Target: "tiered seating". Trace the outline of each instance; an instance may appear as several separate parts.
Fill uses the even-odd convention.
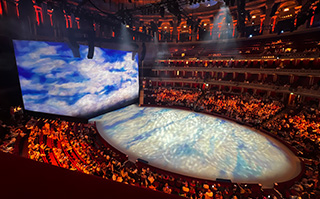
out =
[[[95,128],[92,124],[87,124],[53,121],[42,119],[30,122],[36,124],[30,127],[31,131],[28,142],[29,154],[29,158],[57,166],[76,171],[100,176],[104,178],[137,186],[140,186],[158,191],[162,191],[187,197],[198,197],[198,194],[202,195],[209,194],[207,186],[215,185],[217,188],[213,190],[215,194],[219,194],[227,196],[236,195],[252,194],[252,191],[245,192],[241,192],[243,185],[235,185],[238,188],[233,190],[229,189],[234,185],[230,183],[220,185],[219,183],[211,182],[204,182],[200,180],[198,188],[196,190],[195,183],[192,178],[188,178],[155,168],[149,169],[148,165],[144,165],[139,162],[136,165],[127,161],[126,155],[116,150],[103,139],[97,132]],[[194,96],[191,95],[186,98],[192,100]]]
[[[277,101],[273,101],[268,99],[263,99],[259,97],[255,96],[245,95],[227,95],[220,92],[209,92],[204,93],[198,90],[186,89],[176,89],[160,87],[160,88],[151,89],[154,93],[146,98],[147,101],[152,103],[153,100],[148,100],[148,98],[154,98],[154,104],[160,105],[179,106],[191,108],[202,111],[208,113],[217,113],[234,119],[240,122],[255,125],[259,124],[268,119],[272,116],[279,112],[284,106],[281,102]]]
[[[299,156],[303,157],[307,165],[305,174],[300,182],[296,182],[294,186],[289,189],[287,189],[283,192],[287,197],[300,196],[308,197],[318,195],[319,185],[318,181],[319,177],[319,168],[320,164],[319,159],[320,155],[319,151],[320,147],[319,143],[320,137],[320,133],[319,129],[320,125],[320,110],[306,106],[299,111],[299,109],[283,114],[279,117],[265,124],[264,123],[264,128],[273,133],[279,137],[284,140],[290,145],[296,148],[298,152]]]
[[[205,195],[220,198],[229,198],[236,196],[241,198],[256,197],[260,197],[265,194],[259,185],[253,184],[251,185],[216,182],[207,182],[200,179],[195,179],[168,172],[157,168],[152,167],[141,162],[135,164],[128,161],[126,155],[116,150],[103,139],[97,132],[93,124],[74,123],[56,120],[37,119],[37,120],[31,119],[26,126],[30,131],[28,139],[28,154],[30,159],[43,162],[68,169],[93,175],[123,183],[187,197],[198,198]],[[204,111],[221,110],[214,113],[224,114],[227,117],[232,117],[250,123],[258,124],[276,114],[282,108],[281,103],[264,100],[251,96],[224,95],[221,93],[207,93],[204,95],[200,90],[181,90],[160,88],[158,93],[154,93],[158,103],[163,103],[189,107],[192,103],[194,108],[201,107],[205,107],[199,111]],[[317,140],[319,125],[319,110],[311,109],[308,111],[284,115],[277,119],[266,123],[265,127],[275,133],[280,137],[288,142],[299,150],[302,157],[307,158],[318,157],[319,147]],[[311,195],[316,195],[318,168],[319,163],[311,159],[308,164],[307,173],[303,176],[306,178],[289,189],[280,182],[277,186],[285,196],[287,190],[288,196],[296,195],[300,196],[307,193]],[[223,110],[224,104],[228,107],[232,107],[234,113],[228,112],[231,110]],[[241,117],[235,113],[241,113],[243,110],[246,114]],[[268,194],[273,192],[269,190]]]
[[[1,135],[0,140],[0,150],[7,153],[11,153],[17,155],[19,155],[20,151],[21,140],[25,135],[25,129],[20,129],[19,127],[7,126],[2,124],[2,121],[0,121],[0,135]],[[3,138],[1,138],[2,137],[3,135]]]

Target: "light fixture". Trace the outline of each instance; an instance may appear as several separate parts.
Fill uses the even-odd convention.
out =
[[[289,11],[289,8],[285,8],[284,11],[285,12]]]
[[[253,17],[252,15],[252,19],[255,19],[256,18],[255,14]]]

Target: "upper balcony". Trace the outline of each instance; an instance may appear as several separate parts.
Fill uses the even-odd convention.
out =
[[[261,0],[244,2],[239,0],[228,6],[222,1],[213,1],[198,3],[185,2],[181,0],[171,1],[178,7],[169,6],[169,1],[151,1],[147,4],[133,3],[123,6],[124,2],[118,3],[110,0],[109,4],[96,1],[81,4],[77,1],[56,1],[52,0],[38,1],[27,0],[23,1],[2,0],[0,4],[0,15],[1,33],[20,39],[62,40],[68,36],[68,29],[77,30],[79,41],[85,42],[92,33],[97,42],[160,42],[197,44],[201,45],[212,42],[231,42],[235,40],[245,42],[249,39],[261,39],[273,37],[283,34],[293,34],[302,30],[309,32],[320,26],[319,0],[303,1],[300,5],[296,1],[288,0],[283,2],[274,0],[270,5],[269,1]]]

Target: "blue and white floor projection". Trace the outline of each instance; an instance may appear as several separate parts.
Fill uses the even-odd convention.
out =
[[[124,153],[129,155],[129,159],[133,159],[140,158],[149,162],[150,165],[177,173],[203,179],[214,180],[217,178],[229,179],[234,182],[259,183],[267,187],[271,187],[274,182],[281,182],[289,180],[298,175],[301,170],[299,159],[288,149],[278,141],[261,133],[255,131],[238,124],[209,115],[182,110],[162,108],[140,107],[136,105],[132,105],[122,109],[91,119],[97,122],[97,127],[99,132],[105,140]]]

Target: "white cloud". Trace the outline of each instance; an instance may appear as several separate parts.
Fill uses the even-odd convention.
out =
[[[20,77],[20,81],[23,89],[40,90],[45,90],[49,91],[40,95],[24,95],[25,107],[29,110],[65,115],[70,115],[74,116],[81,115],[86,115],[91,112],[96,112],[100,110],[108,108],[124,101],[138,97],[138,77],[132,78],[132,74],[137,74],[137,63],[132,58],[132,54],[128,53],[122,57],[123,61],[117,61],[113,63],[107,62],[108,60],[103,50],[99,48],[95,48],[95,54],[93,59],[75,59],[69,63],[63,60],[57,60],[55,57],[62,52],[57,50],[61,46],[55,46],[43,45],[44,42],[31,42],[28,47],[22,47],[25,52],[32,51],[34,52],[17,57],[17,62],[18,66],[26,69],[43,77],[50,79],[50,84],[37,84],[39,76],[31,77],[35,80]],[[89,93],[77,100],[75,104],[71,105],[61,99],[57,99],[57,96],[74,96],[80,93]],[[72,82],[73,78],[69,80],[65,77],[74,73],[76,71],[84,77],[84,81],[78,82]],[[44,104],[37,103],[37,99],[41,99],[47,96],[56,96],[44,102]],[[118,89],[110,93],[104,91],[106,86],[113,86]],[[86,55],[88,49],[84,48],[80,53]],[[58,83],[60,79],[70,82],[64,83]],[[118,69],[118,71],[111,72],[110,69]],[[51,80],[56,78],[54,83]],[[120,69],[125,69],[125,71],[119,70]],[[54,56],[54,59],[49,56]],[[68,53],[70,51],[63,51]]]
[[[43,98],[43,96],[41,95],[31,95],[27,94],[29,95],[23,95],[23,97],[24,101],[35,100],[37,100]]]
[[[44,88],[45,87],[41,84],[37,83],[35,83],[31,80],[26,79],[22,77],[20,77],[20,83],[23,90],[43,90]]]
[[[64,68],[66,67],[66,62],[62,60],[53,60],[49,58],[43,58],[45,59],[40,59],[41,61],[41,63],[36,63],[34,64],[35,66],[40,65],[32,70],[32,72],[42,74],[47,74],[51,72],[52,72],[53,69]]]

